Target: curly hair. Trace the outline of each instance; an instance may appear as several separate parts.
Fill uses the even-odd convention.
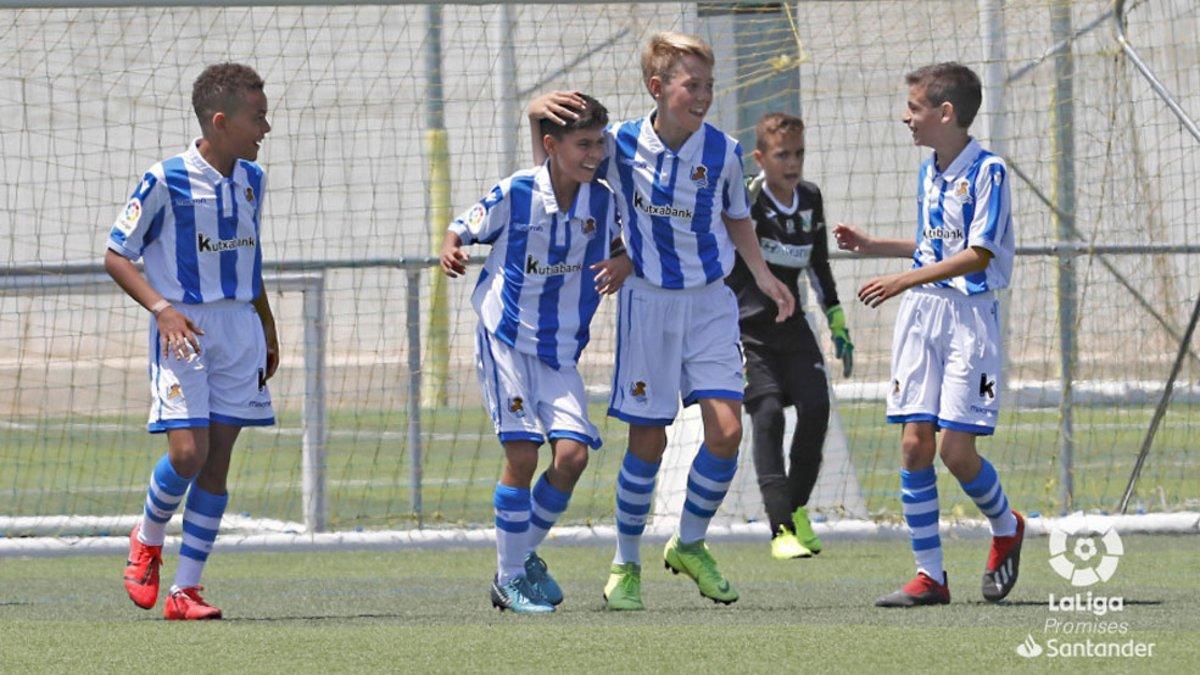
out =
[[[235,111],[245,93],[264,90],[264,81],[255,70],[248,66],[236,63],[221,63],[208,66],[194,81],[192,93],[192,105],[202,127],[207,129],[213,115],[218,112],[229,114]]]

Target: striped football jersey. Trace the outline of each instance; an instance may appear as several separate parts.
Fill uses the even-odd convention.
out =
[[[250,302],[261,293],[261,264],[260,217],[266,182],[264,172],[258,164],[238,159],[231,177],[223,176],[202,157],[194,141],[187,151],[156,164],[147,171],[110,230],[107,248],[133,261],[144,259],[146,280],[169,302],[199,304],[226,299]]]
[[[985,150],[973,139],[944,172],[937,173],[936,155],[922,163],[918,180],[916,246],[913,258],[915,268],[935,263],[971,247],[983,247],[995,256],[984,270],[928,284],[933,287],[952,288],[970,296],[1001,289],[1009,285],[1015,251],[1015,238],[1011,214],[1011,197],[1006,165],[1003,159]]]
[[[610,242],[620,234],[613,192],[600,180],[580,185],[572,207],[564,214],[558,208],[547,163],[539,167],[518,172],[498,183],[489,194],[453,221],[449,229],[457,234],[465,245],[477,242],[491,246],[471,300],[485,328],[495,337],[519,352],[536,355],[542,362],[555,369],[575,363],[590,338],[589,326],[600,300],[591,266],[610,257]]]

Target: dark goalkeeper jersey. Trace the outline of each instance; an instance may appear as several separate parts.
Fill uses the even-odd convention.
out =
[[[806,320],[799,302],[798,282],[802,271],[807,274],[819,304],[825,309],[840,304],[829,264],[828,239],[821,193],[815,184],[802,180],[796,189],[795,209],[789,212],[790,204],[780,204],[772,199],[765,184],[751,207],[751,215],[762,252],[771,272],[788,286],[796,300],[796,312],[784,323],[774,323],[778,311],[774,302],[757,287],[747,266],[739,255],[726,282],[735,292],[739,306],[739,316],[743,342],[788,352],[800,346],[795,336]]]

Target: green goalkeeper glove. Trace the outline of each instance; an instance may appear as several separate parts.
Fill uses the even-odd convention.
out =
[[[840,305],[835,305],[825,311],[834,344],[836,357],[842,361],[843,367],[843,376],[849,378],[853,370],[853,356],[854,346],[850,338],[846,325],[844,312]]]

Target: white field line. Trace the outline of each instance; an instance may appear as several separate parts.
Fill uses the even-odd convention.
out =
[[[492,547],[495,541],[493,528],[475,529],[434,529],[367,532],[224,534],[216,541],[216,549],[239,552],[324,551],[434,549]],[[1061,518],[1028,518],[1027,535],[1044,536],[1053,528],[1077,532],[1085,526],[1098,531],[1112,527],[1122,534],[1144,533],[1165,534],[1200,533],[1200,512],[1183,512],[1125,516],[1086,516],[1080,513]],[[9,556],[52,557],[79,555],[119,555],[128,551],[128,536],[115,537],[40,537],[0,539],[0,558]],[[909,536],[906,527],[898,523],[879,523],[863,520],[840,520],[814,524],[815,533],[827,540],[905,539]],[[552,530],[547,542],[553,545],[610,545],[616,540],[613,526],[594,527],[566,526]],[[709,529],[708,539],[720,541],[762,541],[769,533],[767,524],[761,523],[716,525]],[[962,520],[942,523],[940,532],[948,536],[981,539],[991,536],[986,520]],[[650,541],[666,541],[675,530],[676,522],[654,522],[645,531]],[[177,552],[181,540],[173,535],[166,540],[165,550]]]
[[[28,488],[5,490],[0,488],[0,496],[9,495],[30,495],[68,492],[72,494],[125,494],[144,493],[147,489],[145,485],[123,486],[110,485],[104,486],[85,486],[56,486],[52,488]],[[407,464],[403,468],[404,475],[395,479],[327,479],[325,483],[328,493],[330,489],[371,487],[386,488],[406,488],[410,485],[407,474]],[[258,484],[239,489],[235,486],[231,489],[236,492],[255,494],[265,492],[293,492],[300,489],[300,477],[295,482],[283,482],[279,481],[263,484]],[[497,479],[493,476],[472,478],[445,478],[435,482],[427,481],[422,483],[422,488],[428,490],[447,485],[493,484]]]
[[[144,431],[144,426],[107,423],[66,422],[42,423],[18,422],[0,420],[0,429],[8,429],[18,431],[43,431],[66,430],[108,432],[115,433]],[[326,435],[332,438],[378,438],[386,440],[407,440],[407,431],[356,430],[348,429],[327,430]],[[449,433],[423,433],[422,440],[443,441],[476,441],[493,440],[496,435],[489,433],[467,432],[453,434]],[[304,430],[300,427],[267,427],[256,431],[261,435],[302,436]]]

